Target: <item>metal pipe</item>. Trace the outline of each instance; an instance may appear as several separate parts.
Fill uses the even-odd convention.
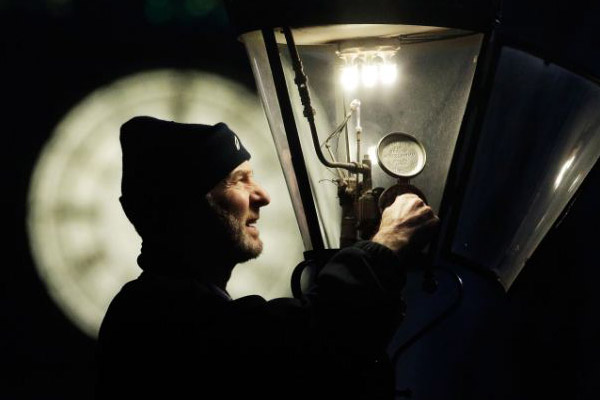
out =
[[[295,77],[294,81],[297,85],[301,101],[304,107],[303,113],[309,124],[312,139],[316,154],[320,162],[327,167],[332,168],[341,168],[356,173],[362,173],[368,169],[360,164],[360,160],[354,163],[349,163],[331,162],[326,159],[321,149],[314,119],[315,112],[311,105],[310,95],[308,89],[307,82],[307,78],[303,71],[303,67],[296,48],[293,36],[289,27],[283,27],[283,32],[285,37],[292,61],[292,65],[295,73]]]
[[[336,171],[340,180],[340,182],[344,182],[345,181],[345,177],[342,171],[343,170],[339,168],[335,168]],[[325,146],[331,159],[334,160],[335,160],[334,154],[333,153],[331,149],[331,147],[329,143],[326,143]]]
[[[356,134],[356,161],[360,163],[361,157],[361,140],[362,128],[360,118],[360,101],[356,100],[353,102],[357,102],[356,109],[356,128],[355,126]]]
[[[301,224],[302,213],[305,217],[311,248],[313,250],[323,250],[325,246],[321,232],[320,225],[315,205],[311,188],[307,169],[305,164],[296,124],[293,113],[292,106],[286,84],[283,67],[280,59],[273,29],[265,28],[262,32],[265,44],[267,54],[272,71],[278,103],[280,107],[282,120],[291,155],[291,160],[300,196],[302,208],[300,211],[301,216],[297,218]]]

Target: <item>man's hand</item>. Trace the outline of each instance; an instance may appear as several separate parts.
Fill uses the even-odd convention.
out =
[[[403,253],[409,250],[417,250],[423,247],[431,238],[436,229],[439,224],[439,219],[434,213],[431,207],[427,206],[421,198],[414,194],[408,193],[397,197],[393,203],[383,211],[379,229],[372,239],[372,241],[383,245],[398,253]]]

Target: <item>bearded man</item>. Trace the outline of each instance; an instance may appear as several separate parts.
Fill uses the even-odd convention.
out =
[[[402,195],[384,211],[379,230],[372,239],[341,250],[322,268],[314,284],[301,299],[284,298],[267,301],[258,295],[232,300],[225,288],[235,265],[260,255],[263,247],[257,226],[261,208],[269,204],[270,197],[254,178],[249,154],[235,133],[222,123],[214,125],[184,124],[147,117],[135,117],[122,126],[120,137],[123,155],[122,207],[144,242],[137,262],[143,271],[137,279],[126,284],[111,303],[99,332],[97,398],[102,399],[126,398],[288,399],[392,399],[394,392],[392,368],[385,353],[386,347],[404,313],[401,291],[405,281],[405,255],[426,244],[439,221],[430,208],[414,195]],[[284,266],[295,260],[281,260]]]

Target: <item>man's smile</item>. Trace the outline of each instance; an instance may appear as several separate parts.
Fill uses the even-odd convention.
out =
[[[245,224],[247,229],[251,232],[257,234],[259,233],[259,231],[256,225],[259,218],[257,217],[252,217],[247,219],[246,224]]]

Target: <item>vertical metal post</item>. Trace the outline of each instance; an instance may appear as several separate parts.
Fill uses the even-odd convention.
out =
[[[292,164],[295,172],[300,194],[301,200],[303,204],[308,227],[312,250],[320,250],[324,249],[324,245],[316,209],[313,199],[312,191],[309,180],[305,164],[297,128],[287,87],[284,73],[273,29],[265,28],[262,32],[269,61],[273,75],[279,105],[291,155]]]

